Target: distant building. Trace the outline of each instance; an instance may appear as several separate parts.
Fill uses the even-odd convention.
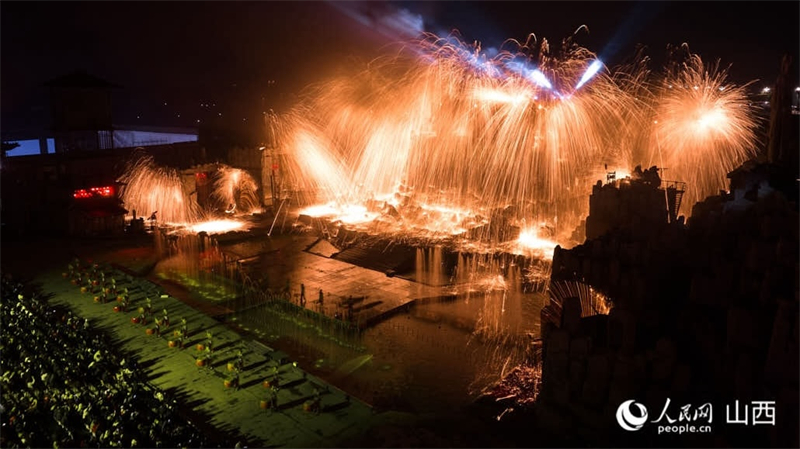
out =
[[[95,150],[113,148],[112,101],[111,91],[121,87],[80,71],[48,81],[45,85],[50,88],[51,108],[55,141],[55,152],[64,152],[74,150]]]
[[[91,151],[124,148],[144,147],[198,141],[198,130],[193,128],[168,128],[120,125],[114,123],[112,112],[112,91],[121,87],[81,71],[78,71],[52,80],[44,84],[50,91],[50,106],[52,118],[52,125],[50,129],[16,130],[3,130],[3,142],[17,142],[19,146],[5,154],[10,157],[40,154],[62,153],[72,151]]]

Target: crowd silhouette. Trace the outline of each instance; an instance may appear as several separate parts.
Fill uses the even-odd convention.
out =
[[[215,443],[195,425],[181,414],[179,404],[167,394],[149,384],[144,369],[114,346],[110,337],[67,309],[49,304],[46,298],[33,288],[6,275],[2,280],[0,314],[3,330],[0,334],[2,396],[0,400],[0,417],[2,421],[0,432],[0,447],[207,447]],[[224,446],[233,447],[225,442],[215,442]]]

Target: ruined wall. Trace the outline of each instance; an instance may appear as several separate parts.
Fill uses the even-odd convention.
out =
[[[665,206],[666,202],[665,191],[650,184],[634,179],[627,178],[603,185],[600,181],[594,186],[590,198],[590,212],[586,220],[586,239],[593,239],[601,236],[612,230],[625,226],[632,226],[636,228],[643,226],[658,226],[667,222],[668,215]]]
[[[580,302],[572,298],[565,299],[560,317],[546,322],[543,310],[544,363],[540,406],[557,412],[596,444],[706,446],[771,445],[798,447],[798,334],[798,206],[764,183],[757,192],[735,192],[706,200],[695,207],[688,225],[641,226],[644,220],[590,240],[574,249],[555,251],[552,279],[582,279],[610,297],[614,305],[608,316],[581,317]],[[633,398],[646,406],[655,421],[669,398],[673,417],[683,404],[714,404],[714,434],[656,435],[652,429],[635,432],[622,431],[614,415],[620,403]],[[726,424],[725,405],[740,402],[775,400],[777,425],[739,426]],[[592,215],[604,202],[593,202]]]

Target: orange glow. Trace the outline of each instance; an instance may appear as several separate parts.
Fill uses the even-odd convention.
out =
[[[150,155],[130,162],[124,174],[120,180],[124,185],[121,193],[121,197],[127,209],[139,211],[141,215],[148,216],[156,211],[159,223],[188,223],[197,221],[201,214],[200,209],[196,202],[192,200],[184,189],[179,173],[175,170],[158,166]]]
[[[683,200],[682,213],[689,214],[694,203],[727,187],[727,174],[746,160],[755,155],[755,131],[757,123],[751,112],[745,86],[736,86],[727,83],[727,71],[719,69],[718,64],[705,65],[698,55],[688,54],[680,70],[667,76],[663,83],[654,89],[654,113],[651,128],[650,151],[643,167],[654,165],[668,169],[666,179],[687,182],[687,188]]]
[[[596,291],[590,285],[589,291],[591,295],[592,304],[595,311],[599,314],[608,314],[611,308],[610,306],[610,302],[606,296],[601,293]]]
[[[615,173],[615,179],[622,179],[630,177],[631,173],[628,169],[616,168],[618,169],[613,170]]]
[[[195,233],[205,232],[209,234],[217,234],[240,230],[246,230],[246,222],[235,220],[211,220],[190,225],[187,229],[188,229]]]
[[[258,185],[247,171],[226,166],[221,166],[216,175],[212,196],[221,201],[226,208],[226,212],[230,213],[245,214],[254,212],[259,207],[259,201],[257,193]]]
[[[312,206],[302,210],[300,214],[306,215],[319,218],[328,218],[334,221],[340,221],[349,224],[361,224],[368,223],[377,218],[379,214],[374,212],[369,212],[365,206],[359,205],[346,205],[338,206],[332,203]]]
[[[743,88],[724,84],[725,73],[705,66],[698,56],[689,54],[687,62],[661,74],[651,72],[644,57],[629,65],[603,71],[594,54],[567,39],[557,50],[544,39],[513,45],[491,57],[453,37],[426,36],[399,52],[372,61],[366,70],[314,85],[296,107],[280,119],[279,133],[287,159],[282,165],[287,188],[303,196],[301,204],[327,204],[329,216],[373,231],[424,237],[436,236],[448,238],[492,221],[503,209],[502,223],[528,223],[546,221],[555,224],[552,239],[567,242],[588,211],[587,197],[596,181],[606,179],[608,171],[616,171],[616,179],[625,179],[634,166],[667,168],[667,179],[687,182],[682,211],[689,211],[697,200],[725,185],[725,174],[752,154],[755,118],[743,97]]]
[[[539,237],[537,229],[525,229],[520,234],[516,242],[519,251],[525,253],[533,253],[544,259],[552,259],[554,249],[557,245],[557,242]]]

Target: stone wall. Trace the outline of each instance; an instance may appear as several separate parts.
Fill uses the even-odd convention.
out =
[[[697,204],[687,226],[626,218],[622,225],[571,250],[556,249],[551,281],[571,279],[586,282],[612,299],[613,307],[608,316],[583,317],[578,298],[567,298],[559,308],[563,311],[556,319],[543,311],[544,362],[540,406],[558,413],[574,429],[584,432],[588,441],[595,444],[634,445],[764,445],[798,447],[798,381],[800,377],[798,335],[798,205],[763,181],[757,190],[720,195]],[[632,398],[646,406],[655,421],[669,398],[675,416],[683,404],[714,404],[713,434],[655,435],[654,423],[638,432],[623,432],[614,417],[619,404]],[[726,423],[725,405],[740,402],[776,400],[776,425],[740,426]],[[597,187],[590,216],[610,204],[619,204],[608,187]]]
[[[594,239],[610,231],[626,226],[632,225],[638,228],[642,225],[653,225],[658,226],[667,222],[668,216],[665,206],[665,191],[657,186],[639,179],[624,178],[604,185],[599,180],[594,187],[590,199],[590,212],[586,220],[586,239]]]

